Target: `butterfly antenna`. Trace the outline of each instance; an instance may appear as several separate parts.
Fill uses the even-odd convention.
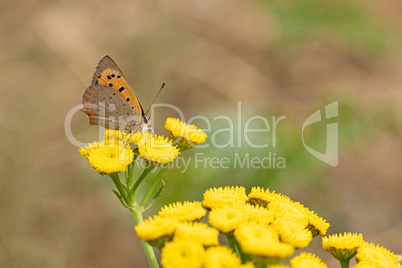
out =
[[[166,81],[164,81],[160,89],[156,95],[149,108],[146,112],[146,116],[147,115],[151,107],[159,95],[166,84]]]

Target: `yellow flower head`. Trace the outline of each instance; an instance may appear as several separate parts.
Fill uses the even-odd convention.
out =
[[[165,125],[166,130],[167,128],[168,136],[173,140],[179,139],[178,147],[182,151],[190,149],[196,145],[205,142],[207,135],[203,130],[199,129],[194,125],[189,125],[181,121],[177,118],[167,118]]]
[[[107,140],[111,143],[115,141],[113,140],[118,140],[122,141],[126,143],[130,143],[137,144],[143,139],[143,136],[140,131],[137,132],[133,134],[125,132],[123,132],[119,130],[113,130],[105,129],[105,140]]]
[[[191,240],[195,242],[199,243],[205,246],[211,246],[219,244],[218,239],[219,231],[215,229],[210,227],[206,224],[198,222],[183,222],[179,224],[174,234],[174,238],[180,240]]]
[[[248,196],[249,200],[251,204],[258,204],[265,207],[270,203],[277,200],[287,201],[291,201],[289,197],[280,194],[276,194],[275,191],[271,192],[270,193],[269,189],[264,190],[263,188],[257,187],[252,187],[250,194]]]
[[[292,245],[286,244],[279,241],[279,237],[277,233],[270,227],[264,227],[260,225],[256,224],[243,224],[234,231],[234,235],[237,241],[238,241],[243,252],[249,255],[256,257],[261,257],[273,259],[283,259],[293,254],[294,248]]]
[[[192,241],[186,240],[175,240],[172,242],[167,242],[162,249],[161,254],[161,263],[164,268],[200,268],[204,266],[205,254],[204,247],[200,244]]]
[[[379,267],[373,264],[371,264],[368,262],[361,261],[352,268],[377,268]]]
[[[302,248],[307,247],[312,239],[312,235],[310,231],[306,229],[297,221],[291,218],[286,217],[284,218],[278,218],[273,222],[272,226],[275,231],[279,233],[281,241],[292,245],[297,248]]]
[[[210,212],[209,217],[209,224],[223,233],[227,233],[231,232],[235,229],[241,224],[245,221],[245,215],[241,209],[235,208],[231,208],[228,207],[224,208],[220,208],[214,209]]]
[[[307,227],[308,223],[308,219],[303,212],[305,209],[303,205],[297,202],[282,200],[277,200],[268,204],[268,209],[272,210],[274,213],[276,218],[285,217],[293,218],[295,220],[300,223],[303,227]]]
[[[247,218],[247,222],[260,224],[264,226],[268,226],[274,219],[274,215],[273,211],[267,209],[267,208],[257,205],[254,206],[249,204],[246,204],[244,208],[244,212],[245,212]]]
[[[312,232],[313,236],[314,237],[318,235],[325,235],[327,231],[330,226],[330,224],[326,222],[326,220],[317,215],[314,211],[312,211],[307,208],[305,208],[304,213],[308,220],[308,229]]]
[[[378,245],[376,246],[371,243],[366,243],[362,245],[357,249],[356,259],[360,262],[373,265],[373,266],[381,268],[394,268],[398,267],[398,262],[396,256],[391,252],[385,248]]]
[[[237,240],[240,244],[245,243],[253,243],[257,244],[261,243],[265,241],[264,243],[272,243],[279,242],[279,236],[278,234],[272,227],[268,226],[263,226],[256,224],[251,223],[247,224],[243,224],[235,230],[234,234]]]
[[[106,147],[106,144],[104,142],[100,142],[96,141],[95,142],[87,144],[85,147],[80,147],[79,150],[80,154],[87,158],[89,158],[88,157],[92,151],[97,149],[101,147]]]
[[[201,203],[196,201],[194,202],[189,202],[187,201],[183,203],[179,202],[167,205],[162,208],[161,209],[158,214],[161,217],[165,217],[182,222],[183,221],[196,221],[200,220],[205,216],[206,212],[204,208],[203,209]]]
[[[225,188],[219,187],[221,188],[211,188],[204,192],[204,197],[203,204],[206,208],[210,210],[214,208],[231,207],[240,207],[244,206],[248,198],[247,197],[246,192],[244,187],[230,187],[226,186]]]
[[[106,174],[110,174],[120,172],[124,172],[127,167],[133,160],[134,154],[131,148],[125,144],[121,142],[112,145],[107,143],[108,142],[104,141],[100,142],[95,142],[79,149],[79,153],[88,159],[90,166],[96,169],[99,173]]]
[[[162,136],[153,135],[148,132],[144,134],[146,138],[146,142],[142,137],[138,142],[138,151],[141,157],[151,162],[161,164],[170,162],[174,160],[180,153],[176,146],[173,146],[172,143]],[[145,147],[144,145],[145,142]]]
[[[336,234],[325,237],[322,238],[322,247],[330,253],[337,259],[341,261],[349,261],[352,257],[356,255],[357,250],[360,246],[364,244],[363,236],[360,234],[345,233],[343,234]]]
[[[129,134],[127,133],[125,133],[119,130],[113,130],[105,129],[104,137],[106,141],[113,142],[116,140],[127,140]]]
[[[177,222],[171,219],[167,218],[162,218],[154,215],[154,218],[150,218],[142,222],[135,226],[135,229],[138,237],[141,239],[149,242],[166,236],[171,236],[175,230],[177,226]]]
[[[211,247],[206,250],[205,268],[235,268],[240,267],[241,263],[241,262],[237,255],[230,249],[224,246],[217,246],[215,247]]]
[[[328,266],[323,262],[322,262],[320,258],[313,254],[304,252],[299,255],[291,259],[290,262],[292,268],[327,268]]]

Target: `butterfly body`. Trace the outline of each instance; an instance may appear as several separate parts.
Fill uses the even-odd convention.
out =
[[[99,62],[96,68],[90,85],[84,92],[82,98],[83,110],[88,116],[90,125],[100,125],[106,128],[128,132],[133,134],[146,128],[150,122],[150,118],[146,115],[138,98],[134,92],[120,69],[117,65],[110,57],[106,55]]]

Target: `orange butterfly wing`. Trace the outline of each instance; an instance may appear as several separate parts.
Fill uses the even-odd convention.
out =
[[[108,86],[114,89],[118,94],[122,96],[131,107],[137,115],[141,117],[144,115],[144,111],[140,102],[138,98],[135,94],[131,88],[122,72],[115,62],[107,55],[101,58],[95,70],[92,80],[91,85],[96,85],[98,84]]]

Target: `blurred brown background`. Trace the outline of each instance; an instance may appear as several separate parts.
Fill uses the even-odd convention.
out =
[[[363,233],[365,240],[380,244],[397,253],[402,253],[401,177],[402,171],[402,125],[401,121],[402,93],[401,14],[402,2],[398,0],[372,1],[343,0],[257,1],[224,0],[206,1],[19,1],[0,2],[0,22],[1,136],[0,157],[1,179],[0,212],[0,267],[148,267],[141,245],[133,230],[134,219],[120,204],[111,191],[112,183],[109,177],[97,174],[67,139],[64,130],[64,120],[69,110],[81,102],[81,94],[89,82],[97,62],[101,56],[108,54],[117,62],[135,89],[145,108],[149,105],[162,82],[166,79],[167,85],[157,102],[178,106],[188,119],[199,114],[211,120],[213,130],[229,126],[223,121],[212,119],[223,114],[236,120],[238,100],[242,102],[242,111],[245,119],[254,115],[267,117],[287,115],[277,132],[277,148],[255,149],[245,145],[239,147],[194,149],[183,154],[184,159],[194,159],[194,154],[233,158],[234,154],[262,157],[272,150],[286,160],[286,169],[203,169],[192,167],[182,173],[180,169],[170,170],[166,173],[165,193],[145,216],[153,215],[162,206],[170,202],[202,199],[202,193],[208,188],[228,185],[256,186],[268,187],[306,205],[331,223],[330,233],[349,231]],[[334,101],[339,101],[339,165],[335,168],[322,163],[307,152],[301,143],[301,126],[308,115]],[[90,127],[84,114],[79,112],[72,120],[72,133],[81,140],[89,143],[97,139],[97,127]],[[306,143],[315,148],[325,148],[325,122],[309,131]],[[339,267],[332,257],[320,248],[320,238],[316,238],[306,250],[317,254],[332,267]],[[153,114],[156,132],[162,134],[167,112]],[[267,138],[262,134],[255,134],[261,145]],[[224,145],[227,137],[223,134],[216,138]]]

